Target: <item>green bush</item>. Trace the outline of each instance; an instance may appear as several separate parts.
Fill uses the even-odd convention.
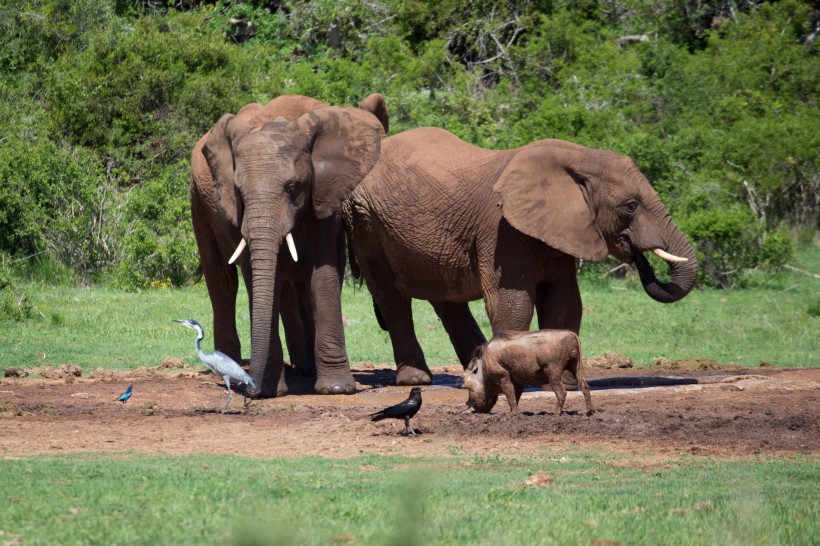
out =
[[[739,286],[748,268],[775,269],[791,256],[791,246],[779,229],[815,233],[820,225],[820,109],[818,105],[820,40],[807,40],[818,19],[810,4],[797,0],[774,2],[615,1],[611,2],[444,0],[437,3],[390,0],[378,3],[355,0],[179,2],[11,0],[0,11],[0,245],[17,259],[38,254],[25,262],[30,274],[66,279],[60,267],[67,265],[85,278],[113,278],[127,286],[183,283],[195,266],[196,250],[186,211],[187,160],[194,143],[221,115],[254,101],[264,103],[281,94],[302,93],[332,104],[352,105],[376,90],[387,97],[393,133],[419,126],[439,126],[478,146],[507,149],[544,138],[558,138],[629,155],[654,185],[677,222],[694,241],[703,260],[702,282],[715,286]],[[242,41],[233,39],[230,17],[254,22],[257,33]],[[330,25],[338,28],[340,43],[331,43]],[[643,41],[623,41],[626,35],[645,35]]]
[[[793,246],[790,239],[782,233],[776,232],[768,236],[750,209],[738,204],[714,207],[698,211],[685,218],[682,227],[694,245],[699,262],[699,280],[701,284],[725,288],[737,286],[746,271],[760,265],[776,268],[782,266],[793,257]]]
[[[11,321],[20,322],[34,317],[34,307],[30,300],[28,289],[20,286],[16,275],[13,269],[14,260],[5,253],[0,251],[0,321]]]
[[[199,263],[191,222],[188,192],[189,169],[186,161],[178,161],[157,178],[134,189],[131,193],[125,212],[128,229],[123,235],[123,257],[112,272],[112,278],[117,285],[128,288],[139,288],[151,286],[181,286],[190,278]]]
[[[110,225],[107,213],[110,195],[106,189],[106,179],[102,167],[93,155],[79,148],[60,146],[40,135],[32,140],[25,140],[11,134],[0,142],[0,180],[5,181],[0,187],[0,249],[17,258],[22,258],[46,252],[81,273],[89,274],[100,271],[112,263],[115,251],[112,233],[116,226]]]

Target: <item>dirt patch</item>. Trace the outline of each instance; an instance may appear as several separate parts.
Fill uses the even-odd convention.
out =
[[[723,368],[727,368],[716,361],[707,359],[692,358],[677,360],[671,360],[664,358],[658,358],[654,364],[654,368],[664,370],[717,370]],[[732,368],[737,366],[728,366]]]
[[[601,368],[605,369],[628,368],[634,368],[634,360],[628,356],[614,353],[606,353],[603,355],[594,355],[583,359],[583,366],[586,368]]]
[[[410,388],[393,387],[394,368],[367,361],[353,370],[360,391],[350,396],[292,395],[277,399],[254,401],[245,410],[240,393],[235,395],[228,414],[220,414],[227,394],[219,378],[201,368],[171,365],[113,373],[95,371],[90,378],[53,379],[9,378],[0,379],[0,453],[6,456],[38,453],[131,451],[168,454],[229,453],[262,456],[397,454],[412,456],[444,456],[458,454],[525,456],[535,451],[598,448],[642,453],[639,465],[666,464],[664,456],[683,452],[725,457],[760,453],[817,452],[820,446],[820,369],[735,368],[639,368],[587,369],[596,413],[590,417],[583,416],[583,400],[578,392],[569,393],[565,415],[556,416],[554,394],[530,389],[522,396],[519,415],[511,415],[503,395],[491,414],[472,414],[465,406],[466,392],[457,388],[461,367],[434,368],[434,384],[423,389],[423,408],[410,424],[421,433],[416,437],[399,436],[405,425],[399,421],[370,422],[367,414],[405,399]],[[310,380],[293,378],[293,393],[310,393]],[[114,401],[128,384],[133,384],[133,398],[125,404]],[[658,454],[659,459],[646,460],[646,453]]]

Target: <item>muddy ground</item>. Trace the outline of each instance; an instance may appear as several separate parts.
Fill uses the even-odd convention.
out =
[[[131,451],[157,454],[222,453],[264,457],[314,455],[341,457],[361,454],[519,456],[550,450],[594,449],[663,454],[693,453],[722,457],[819,451],[820,447],[820,368],[786,369],[767,367],[737,369],[695,362],[685,366],[669,362],[645,368],[587,369],[596,413],[590,417],[583,415],[583,401],[579,392],[569,393],[565,415],[555,416],[553,393],[529,390],[522,397],[519,416],[510,414],[503,395],[491,414],[474,414],[465,409],[466,392],[454,387],[460,375],[460,367],[435,368],[434,384],[423,390],[423,407],[412,423],[419,433],[416,437],[402,437],[403,423],[396,421],[370,422],[368,414],[404,399],[410,388],[389,386],[393,376],[392,366],[360,363],[353,372],[361,390],[353,396],[323,396],[308,394],[310,383],[293,380],[294,394],[282,398],[251,402],[246,412],[241,395],[236,394],[227,414],[220,413],[227,394],[218,377],[197,367],[164,367],[122,372],[95,372],[92,377],[0,378],[0,457],[50,453]],[[133,397],[126,405],[114,401],[128,384],[133,384]],[[677,385],[651,386],[670,376]]]

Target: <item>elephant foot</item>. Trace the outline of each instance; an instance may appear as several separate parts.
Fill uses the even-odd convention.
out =
[[[314,386],[314,391],[318,394],[335,395],[344,394],[348,395],[355,394],[356,390],[356,384],[351,372],[348,369],[345,373],[336,374],[332,376],[323,374],[318,378]]]
[[[428,385],[432,383],[432,373],[426,365],[422,363],[421,365],[403,364],[398,366],[396,378],[396,385],[403,386]]]
[[[252,399],[256,399],[278,397],[284,396],[288,394],[288,388],[285,379],[284,369],[280,376],[275,392],[271,392],[263,387],[262,389],[257,388],[253,388],[248,385],[245,386],[245,397]]]

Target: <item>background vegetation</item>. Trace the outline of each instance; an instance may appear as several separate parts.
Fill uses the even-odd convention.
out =
[[[9,0],[0,7],[0,257],[18,271],[46,273],[68,282],[109,281],[128,288],[184,284],[198,265],[187,201],[189,149],[222,113],[288,93],[307,94],[332,104],[351,105],[375,90],[387,96],[394,133],[421,125],[439,125],[478,145],[504,149],[549,136],[629,154],[654,184],[678,222],[695,243],[702,263],[701,286],[730,287],[747,285],[750,270],[778,268],[791,260],[794,241],[813,241],[820,221],[820,131],[818,39],[820,12],[812,1],[573,0],[439,0],[435,2],[403,0],[113,0]],[[586,267],[591,275],[605,274],[614,264]]]

